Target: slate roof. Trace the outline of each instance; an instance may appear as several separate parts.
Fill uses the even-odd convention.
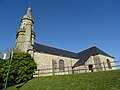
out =
[[[77,53],[64,50],[56,48],[49,46],[44,45],[35,43],[33,47],[35,51],[40,52],[48,53],[51,54],[63,56],[68,57],[79,59],[79,57]]]
[[[92,47],[78,53],[78,55],[80,59],[80,60],[78,61],[74,64],[73,68],[84,64],[88,59],[89,57],[95,55],[99,54],[113,58],[115,58],[111,56],[101,50],[95,46]]]
[[[92,47],[78,53],[73,52],[60,49],[49,46],[44,45],[36,43],[35,43],[33,47],[33,49],[37,52],[42,52],[51,54],[63,56],[68,57],[79,59],[74,65],[73,68],[84,64],[88,59],[89,57],[95,55],[99,54],[113,58],[115,58],[111,56],[101,50],[95,46]]]

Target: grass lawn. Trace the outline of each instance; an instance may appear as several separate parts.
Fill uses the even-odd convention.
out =
[[[52,76],[43,77],[35,78],[31,80],[26,83],[20,88],[18,90],[120,90],[120,70],[116,70],[112,71],[100,72],[86,73],[76,74],[68,75]],[[7,90],[17,90],[16,85],[11,87],[7,88]]]

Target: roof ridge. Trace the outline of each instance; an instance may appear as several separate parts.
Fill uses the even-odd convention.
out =
[[[101,50],[95,46],[91,47],[97,52],[95,53],[99,53],[98,49]]]
[[[91,47],[90,47],[79,52],[78,53],[78,54],[86,51],[90,50],[95,47],[97,46],[93,46]]]

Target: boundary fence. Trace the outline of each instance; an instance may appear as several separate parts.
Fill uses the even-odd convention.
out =
[[[72,66],[70,66],[64,67],[64,70],[59,70],[59,68],[54,68],[40,69],[35,70],[34,77],[47,76],[53,75],[57,75],[72,74],[81,73],[90,72],[105,71],[111,70],[115,70],[120,69],[119,66],[120,68],[120,61],[114,61],[110,62],[110,64],[112,66],[109,66],[107,62],[99,63],[95,64],[88,64],[80,66],[82,68],[72,68]],[[94,67],[90,68],[89,68],[89,65],[92,65]],[[96,66],[100,66],[101,67],[96,67]]]

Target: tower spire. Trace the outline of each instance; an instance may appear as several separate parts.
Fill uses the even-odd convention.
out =
[[[20,28],[19,29],[16,35],[16,43],[15,47],[16,51],[25,52],[29,51],[27,50],[34,48],[32,46],[34,43],[35,36],[35,32],[33,31],[34,23],[31,13],[32,11],[33,10],[29,7],[27,10],[26,14],[25,14],[21,20]]]

